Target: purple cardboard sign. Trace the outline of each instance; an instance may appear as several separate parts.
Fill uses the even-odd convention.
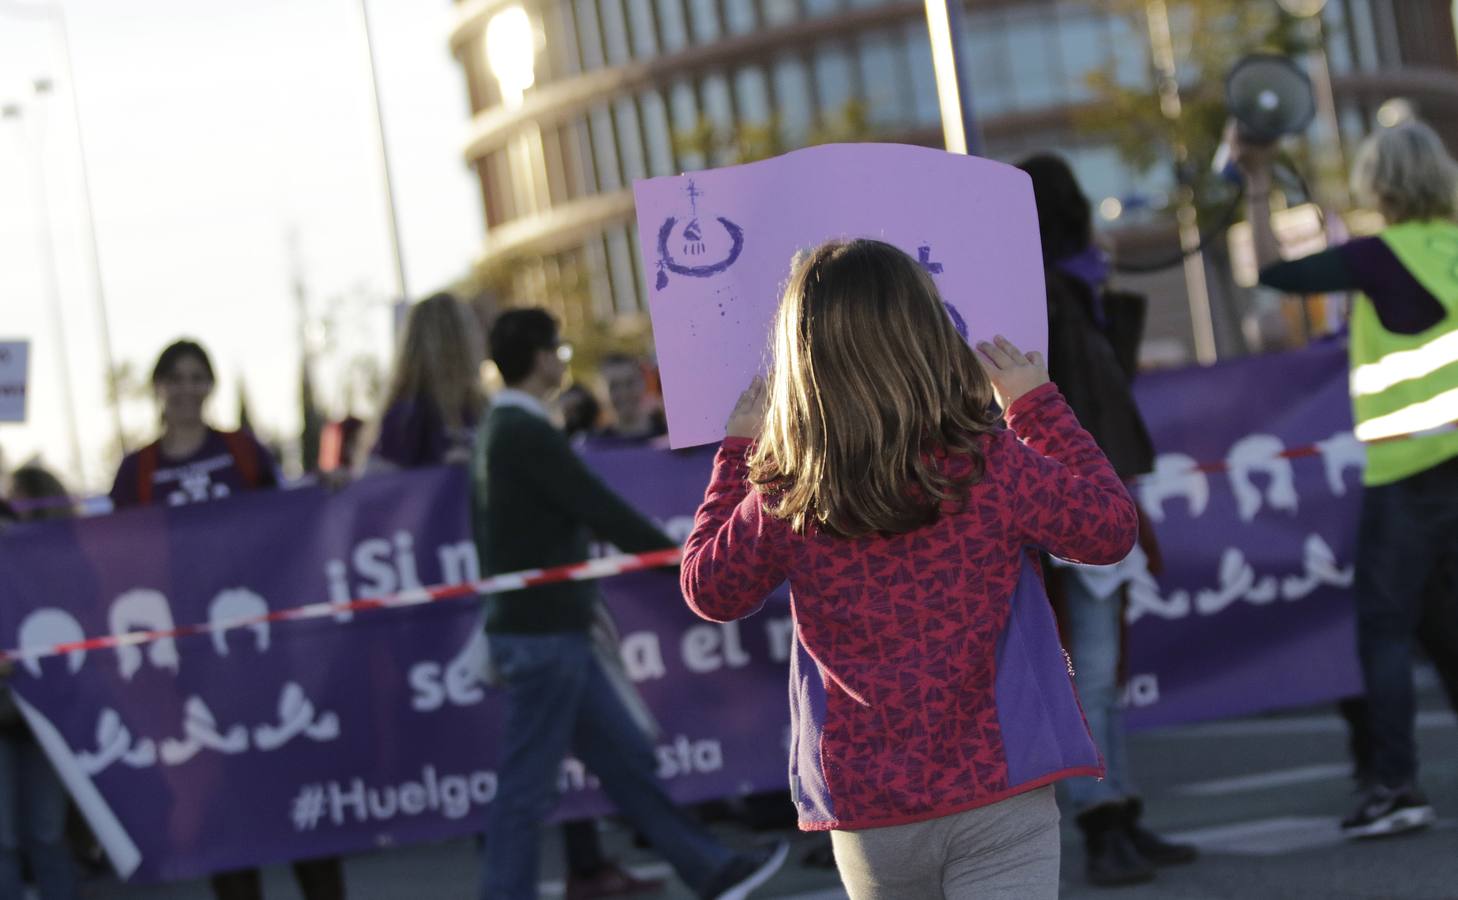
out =
[[[635,182],[640,242],[673,448],[716,442],[740,393],[766,365],[769,328],[794,254],[836,237],[869,237],[893,243],[918,259],[935,278],[959,331],[979,340],[1003,333],[1025,350],[1047,350],[1046,299],[1036,211],[1029,177],[1013,166],[927,148],[892,144],[842,144],[808,148],[756,163]]]

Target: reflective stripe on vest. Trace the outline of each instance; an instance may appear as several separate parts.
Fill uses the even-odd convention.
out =
[[[1441,303],[1447,314],[1441,322],[1418,334],[1397,334],[1384,328],[1370,299],[1359,296],[1352,312],[1350,351],[1351,363],[1350,387],[1353,403],[1356,437],[1368,445],[1368,463],[1364,479],[1368,485],[1386,484],[1411,476],[1458,454],[1458,316],[1458,223],[1444,220],[1402,223],[1382,231],[1381,239],[1421,285]]]

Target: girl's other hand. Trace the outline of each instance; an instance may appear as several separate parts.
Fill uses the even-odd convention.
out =
[[[763,424],[767,399],[767,391],[763,377],[756,376],[741,395],[726,424],[726,436],[754,440],[759,437]]]
[[[992,342],[979,342],[977,348],[983,357],[980,361],[991,382],[999,404],[1005,412],[1022,396],[1050,380],[1042,355],[1036,352],[1025,354],[1008,339],[1000,335]]]

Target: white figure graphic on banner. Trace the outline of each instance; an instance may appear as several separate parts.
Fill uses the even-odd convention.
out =
[[[109,622],[112,635],[119,636],[135,631],[167,631],[174,628],[174,620],[166,597],[159,591],[148,589],[135,589],[126,592],[115,600],[110,609]],[[170,670],[175,676],[181,668],[175,641],[170,636],[151,641],[145,648],[146,657],[154,667]],[[120,671],[123,679],[130,680],[141,669],[144,650],[138,646],[121,645],[116,650]]]
[[[230,622],[263,617],[269,613],[269,607],[265,599],[258,594],[245,588],[238,588],[223,591],[214,599],[209,608],[209,621],[216,630],[212,632],[213,647],[219,656],[227,656],[229,652],[228,643],[229,631],[221,627]],[[270,625],[266,620],[247,626],[254,636],[256,649],[260,653],[268,652],[270,644]]]
[[[1298,510],[1299,502],[1295,485],[1292,461],[1285,455],[1285,444],[1279,438],[1264,434],[1254,434],[1241,440],[1231,447],[1226,462],[1231,486],[1236,498],[1239,517],[1246,522],[1252,522],[1264,506],[1294,514]],[[1263,475],[1268,480],[1264,491],[1252,475]]]
[[[33,610],[21,623],[18,634],[18,645],[21,650],[41,650],[60,645],[82,641],[85,636],[83,628],[74,616],[63,610],[49,607]],[[73,675],[80,671],[85,661],[86,651],[74,651],[66,656],[66,664]],[[25,657],[21,662],[32,676],[39,678],[43,675],[41,659],[34,657]]]
[[[1193,457],[1180,453],[1168,453],[1157,456],[1152,473],[1138,483],[1141,505],[1155,522],[1163,522],[1166,516],[1165,505],[1167,501],[1178,498],[1186,501],[1189,517],[1194,518],[1204,514],[1209,502],[1210,492],[1208,476],[1199,470],[1199,465]]]

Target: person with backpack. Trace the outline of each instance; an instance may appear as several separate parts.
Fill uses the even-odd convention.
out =
[[[1083,428],[1092,436],[1122,481],[1126,481],[1153,469],[1155,450],[1131,390],[1146,316],[1146,297],[1110,288],[1111,263],[1093,239],[1090,204],[1067,163],[1052,154],[1039,154],[1018,164],[1032,179],[1045,267],[1049,338],[1048,371]],[[1193,846],[1167,842],[1140,824],[1143,806],[1129,769],[1121,695],[1127,581],[1139,552],[1114,571],[1061,565],[1046,557],[1045,572],[1086,719],[1107,767],[1104,779],[1076,778],[1063,783],[1062,799],[1084,836],[1086,879],[1099,887],[1132,884],[1153,880],[1156,866],[1192,862],[1198,854]],[[1141,510],[1140,549],[1153,574],[1160,572],[1159,550]]]
[[[279,479],[271,454],[247,431],[221,431],[208,425],[203,410],[216,382],[209,356],[199,343],[181,339],[164,348],[150,378],[160,406],[163,432],[156,441],[126,456],[121,462],[110,494],[116,509],[157,503],[174,506],[220,499],[242,492],[278,487]]]
[[[179,339],[162,350],[151,379],[160,407],[163,431],[156,441],[126,456],[121,462],[110,495],[116,509],[157,504],[179,506],[222,499],[250,491],[276,488],[281,483],[272,455],[247,431],[222,432],[206,423],[205,407],[215,385],[214,371],[207,351],[195,341]],[[345,894],[342,868],[338,858],[295,861],[293,868],[305,900],[343,900]],[[217,900],[262,900],[261,878],[256,868],[214,874],[211,883]]]

